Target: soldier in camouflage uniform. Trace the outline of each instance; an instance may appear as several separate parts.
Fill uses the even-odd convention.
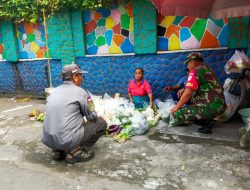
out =
[[[190,53],[186,62],[190,71],[189,78],[188,76],[188,81],[179,101],[176,106],[171,109],[171,112],[174,116],[174,122],[171,124],[174,125],[189,124],[198,121],[211,121],[217,116],[225,111],[225,100],[223,92],[223,89],[214,73],[210,67],[203,63],[203,59],[200,53]],[[204,130],[207,128],[204,126],[198,130],[200,131],[198,132],[211,133],[211,130]],[[191,99],[192,101],[192,105],[182,106]]]

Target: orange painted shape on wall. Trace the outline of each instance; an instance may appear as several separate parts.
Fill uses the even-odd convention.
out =
[[[219,43],[217,38],[211,34],[208,30],[206,30],[202,39],[201,42],[200,48],[210,48],[219,47]]]
[[[118,24],[113,27],[113,32],[116,34],[120,34],[121,32],[121,26],[119,22]]]
[[[29,23],[25,22],[24,25],[25,32],[28,34],[33,34],[33,28],[31,23]]]
[[[102,18],[101,14],[97,12],[95,12],[94,19],[97,23],[101,17]]]
[[[179,36],[181,27],[175,26],[175,30],[174,33],[178,38]]]
[[[226,24],[228,23],[228,18],[224,18],[223,20],[225,25]]]
[[[132,3],[130,3],[126,6],[124,7],[127,9],[128,13],[129,16],[132,17],[133,17],[133,10]]]
[[[1,43],[0,45],[0,53],[2,53],[4,49],[3,45]]]
[[[120,47],[120,46],[123,42],[124,41],[124,37],[121,35],[114,35],[113,40],[118,47]]]
[[[168,38],[171,38],[169,37],[173,34],[175,34],[178,38],[179,36],[180,27],[176,27],[175,25],[170,25],[167,29],[165,36]]]
[[[37,51],[36,54],[36,58],[44,58],[44,54],[43,56],[44,53],[41,49]]]
[[[191,27],[194,23],[196,19],[195,17],[185,17],[179,24],[180,27],[186,27],[191,28]]]
[[[96,29],[97,25],[95,21],[93,20],[92,20],[85,25],[85,30],[87,34],[90,33]]]

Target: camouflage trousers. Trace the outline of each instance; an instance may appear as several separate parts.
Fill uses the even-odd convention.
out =
[[[176,112],[171,123],[171,126],[173,126],[185,124],[189,124],[193,123],[197,120],[212,120],[219,115],[224,112],[226,107],[224,103],[222,102],[220,102],[216,101],[218,102],[208,104],[206,105],[196,105],[196,104],[185,106],[187,107],[182,108]]]

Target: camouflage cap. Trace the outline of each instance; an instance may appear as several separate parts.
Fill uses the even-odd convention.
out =
[[[186,64],[192,60],[200,61],[203,62],[203,58],[201,54],[202,53],[197,52],[194,52],[190,53],[187,57],[187,59],[184,63]]]

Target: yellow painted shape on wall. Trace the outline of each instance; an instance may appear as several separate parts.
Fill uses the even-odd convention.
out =
[[[164,16],[166,17],[162,20],[161,25],[161,26],[168,27],[174,22],[175,18],[175,16]]]
[[[179,38],[174,34],[169,38],[169,50],[177,50],[181,49],[181,43]]]
[[[31,47],[32,52],[37,53],[37,50],[38,52],[40,48],[35,42],[31,42],[30,45],[30,49]]]
[[[109,53],[112,54],[121,54],[122,52],[120,48],[121,47],[118,47],[112,40],[111,45],[109,49]]]
[[[18,39],[20,35],[18,29],[16,32],[16,36]]]
[[[129,28],[130,32],[134,32],[134,19],[132,18],[130,18],[130,24]]]
[[[105,23],[106,28],[111,29],[115,26],[115,23],[112,17],[108,17],[107,19],[106,17],[106,25]]]

